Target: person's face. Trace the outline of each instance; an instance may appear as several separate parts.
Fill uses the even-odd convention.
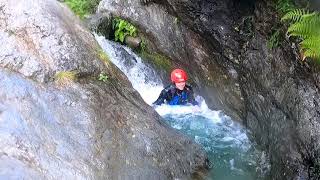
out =
[[[186,82],[178,82],[180,83],[175,83],[175,84],[177,88],[177,89],[182,90],[183,90],[186,84]]]

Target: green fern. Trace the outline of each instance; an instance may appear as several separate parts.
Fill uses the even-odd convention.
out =
[[[295,3],[294,5],[293,0],[277,0],[276,3],[276,8],[280,13],[284,14],[289,12],[295,9]]]
[[[296,9],[291,11],[290,11],[281,18],[282,21],[287,20],[293,21],[296,22],[301,20],[303,18],[301,17],[309,13],[309,11],[302,9]]]
[[[305,57],[310,57],[315,59],[320,60],[320,36],[316,36],[318,37],[311,37],[302,41],[301,45],[302,49],[303,52]]]
[[[303,41],[302,40],[302,44],[301,42],[302,46],[307,47],[317,47],[320,43],[320,37],[318,36],[319,37],[314,37],[306,39]]]
[[[301,50],[303,57],[303,58],[308,57],[313,58],[317,60],[320,60],[320,13],[318,12],[312,12],[312,13],[306,10],[300,9],[296,9],[286,14],[282,19],[282,21],[288,21],[292,22],[288,29],[287,33],[291,36],[296,36],[301,38],[302,40],[300,44],[301,46]]]

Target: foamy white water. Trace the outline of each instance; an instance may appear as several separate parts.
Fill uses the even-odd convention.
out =
[[[109,40],[106,40],[103,36],[95,35],[96,39],[105,52],[113,63],[127,76],[132,85],[139,93],[145,101],[147,103],[150,105],[157,99],[161,91],[164,87],[159,77],[158,77],[153,69],[147,66],[142,62],[141,58],[136,55],[130,48],[123,46],[119,45],[119,44]],[[200,103],[200,107],[188,106],[174,106],[164,105],[156,107],[156,110],[161,116],[169,114],[179,115],[191,114],[189,113],[200,115],[213,120],[213,121],[218,122],[220,118],[218,115],[221,113],[218,111],[213,111],[209,109],[202,97],[198,96],[196,99]],[[123,52],[118,50],[122,48],[132,57],[125,59],[126,57],[123,56]]]
[[[144,101],[150,105],[155,101],[163,88],[163,85],[153,69],[143,64],[141,58],[136,55],[130,48],[123,46],[119,45],[119,44],[109,40],[106,40],[103,36],[95,35],[96,39],[105,52],[113,63],[127,76],[133,87],[135,89],[139,92]],[[128,54],[125,56],[123,55],[126,53]],[[122,53],[124,49],[125,53]]]

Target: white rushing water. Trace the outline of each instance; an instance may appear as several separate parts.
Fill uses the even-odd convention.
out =
[[[151,105],[153,101],[157,99],[157,97],[160,93],[163,87],[161,80],[157,78],[156,74],[153,69],[143,64],[141,58],[136,55],[136,54],[132,52],[130,48],[124,46],[120,46],[116,43],[112,41],[107,40],[102,36],[95,35],[99,43],[112,62],[127,76],[129,80],[132,84],[133,88],[137,90],[145,101],[147,104]],[[122,48],[123,49],[127,52],[123,52]]]
[[[120,46],[119,44],[109,40],[106,40],[103,36],[95,35],[96,38],[99,43],[112,62],[127,76],[129,80],[132,84],[133,88],[137,90],[146,103],[150,105],[157,99],[161,91],[164,87],[160,79],[152,68],[147,66],[142,62],[141,58],[134,53],[131,49],[125,46]],[[213,120],[214,121],[219,121],[219,116],[218,118],[219,111],[214,111],[210,110],[205,102],[202,97],[198,96],[197,95],[196,100],[201,103],[199,107],[187,106],[175,106],[163,105],[156,108],[156,111],[162,116],[169,114],[182,115],[193,113],[199,115],[201,114],[203,116]],[[133,57],[127,58],[130,56],[123,56],[123,52],[119,51],[116,47],[125,49],[126,53]]]
[[[215,163],[214,172],[210,178],[219,179],[257,179],[256,172],[259,169],[256,160],[257,152],[252,146],[246,134],[246,132],[239,124],[234,122],[230,118],[219,111],[210,110],[202,97],[198,96],[195,99],[200,102],[200,106],[175,106],[163,105],[159,106],[155,109],[172,127],[182,131],[191,137],[200,144],[202,144],[209,155],[209,159]],[[95,35],[98,42],[113,63],[126,75],[133,86],[140,94],[146,103],[150,105],[157,99],[164,86],[152,68],[145,65],[141,59],[129,48],[118,44],[112,41],[106,40],[103,36]]]

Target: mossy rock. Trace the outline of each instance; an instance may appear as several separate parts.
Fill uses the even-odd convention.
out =
[[[97,54],[100,60],[101,60],[106,63],[109,63],[110,61],[108,55],[103,51],[104,50],[100,48],[100,49],[97,50]]]
[[[165,56],[158,53],[151,53],[144,51],[143,50],[140,54],[141,57],[150,63],[154,64],[157,68],[162,69],[168,72],[172,69],[172,64],[169,58]]]
[[[58,83],[60,85],[65,85],[70,83],[76,81],[78,76],[76,75],[79,74],[75,71],[60,71],[56,73],[54,78],[56,83]]]
[[[64,3],[68,5],[71,10],[82,19],[86,16],[90,14],[91,14],[95,13],[96,9],[99,4],[99,2],[102,0],[64,0]]]

